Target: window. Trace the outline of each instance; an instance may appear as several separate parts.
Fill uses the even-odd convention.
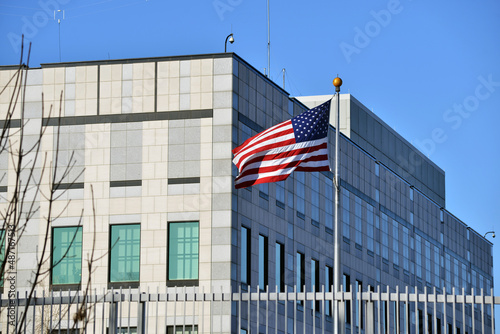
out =
[[[357,216],[355,216],[355,239],[356,247],[361,250],[362,250],[362,244],[363,244],[362,240],[363,238],[362,233],[363,229],[362,218]]]
[[[241,272],[240,271],[241,277],[241,283],[248,285],[250,285],[251,261],[250,262],[251,246],[251,238],[250,229],[243,226],[241,228],[241,264],[240,268]]]
[[[284,182],[276,182],[276,205],[281,208],[284,209],[285,209],[285,193]]]
[[[434,247],[434,273],[435,283],[436,287],[440,288],[440,267],[441,269],[440,262],[440,252],[439,247],[435,246]]]
[[[345,302],[345,311],[344,309],[345,317],[345,323],[350,324],[351,324],[351,315],[350,311],[351,301],[350,302],[349,300]],[[346,274],[343,274],[343,284],[342,282],[344,292],[350,292],[351,290],[350,280],[350,276]]]
[[[375,252],[374,243],[374,210],[373,206],[367,204],[366,217],[366,223],[367,245],[367,251],[369,255],[373,256],[374,252]]]
[[[292,191],[288,191],[287,202],[288,207],[291,209],[295,208],[294,207],[294,193]],[[292,185],[292,190],[293,188],[293,183],[288,183]],[[248,188],[250,188],[249,186]]]
[[[57,227],[52,229],[52,255],[51,280],[53,285],[70,284],[81,284],[82,260],[82,226],[78,227]]]
[[[390,333],[389,328],[387,321],[388,315],[388,302],[386,301],[384,301],[380,303],[380,310],[381,316],[380,320],[381,320],[382,333]]]
[[[297,216],[302,219],[305,219],[305,173],[298,172],[300,173],[295,173],[296,184],[297,206],[296,211],[297,209]]]
[[[199,222],[178,222],[169,224],[169,236],[168,240],[169,244],[168,253],[168,280],[173,281],[198,280],[199,268]]]
[[[393,230],[392,234],[393,240],[393,262],[395,265],[399,266],[399,223],[395,220],[393,220]]]
[[[388,221],[388,217],[384,214],[382,214],[381,232],[382,246],[381,245],[382,251],[382,255],[383,259],[388,262],[389,258],[389,248],[388,250],[389,241],[388,236],[389,232]]]
[[[320,290],[319,265],[319,261],[312,259],[311,260],[311,289],[316,292],[319,292]],[[311,301],[311,308],[314,308],[316,312],[320,311],[320,302],[316,300],[315,306],[313,301]]]
[[[136,334],[137,332],[137,327],[133,327],[123,326],[125,327],[120,327],[116,328],[116,334]],[[56,330],[52,333],[57,334],[62,333],[66,333],[66,330],[61,330],[61,332],[60,332],[57,330]],[[110,327],[106,328],[106,333],[109,334],[110,332]],[[79,333],[79,328],[74,330],[78,331],[78,332],[74,332],[76,334],[78,334]],[[74,333],[73,332],[70,332],[72,334]]]
[[[325,227],[327,232],[331,234],[333,234],[333,219],[334,221],[333,214],[334,203],[333,194],[333,184],[331,180],[327,179],[323,182],[324,188],[323,186],[324,192],[324,197],[325,219]]]
[[[422,310],[419,309],[418,312],[418,332],[419,334],[423,334],[424,332],[424,318]],[[453,331],[449,330],[452,328],[449,328],[448,334],[449,333],[453,333]]]
[[[304,292],[305,278],[305,258],[303,253],[297,252],[297,259],[296,257],[297,263],[296,280],[297,288],[297,292]],[[303,300],[297,303],[303,305]]]
[[[354,302],[356,318],[355,320],[356,326],[357,327],[363,330],[364,326],[364,319],[363,304],[359,305],[359,302],[357,296],[356,297]],[[358,293],[362,293],[362,282],[358,280],[356,280],[356,294]],[[361,312],[361,324],[358,314],[358,312]]]
[[[404,270],[409,271],[409,267],[410,253],[409,229],[403,226],[403,259],[404,263],[403,266]],[[438,263],[439,265],[439,260]]]
[[[311,217],[313,225],[318,226],[319,226],[320,214],[320,208],[319,210],[320,202],[319,198],[320,196],[319,173],[311,173],[311,204],[312,202],[311,209]]]
[[[111,225],[110,252],[109,279],[110,283],[121,282],[139,282],[140,256],[140,224],[127,224],[125,225]]]
[[[277,242],[276,245],[276,257],[275,261],[276,265],[276,285],[278,289],[278,292],[284,292],[284,288],[285,284],[284,279],[284,268],[285,270],[284,261],[285,261],[284,256],[285,254],[284,249],[284,245],[281,244]]]
[[[268,284],[268,238],[265,236],[259,234],[259,256],[258,260],[259,270],[259,286],[261,290],[265,290]]]
[[[332,292],[333,284],[333,271],[332,267],[328,266],[325,266],[325,291],[328,292]],[[328,317],[332,315],[332,302],[330,301],[325,301],[325,313]]]
[[[267,200],[269,200],[269,183],[262,183],[258,185],[259,187],[259,196],[264,199]]]
[[[292,100],[290,99],[288,102],[288,112],[290,116],[293,116],[294,114],[293,110],[294,108],[294,104]]]
[[[341,199],[342,211],[342,219],[343,225],[342,229],[343,233],[343,238],[349,240],[350,236],[350,209],[349,196],[349,192],[343,188],[342,189]]]
[[[196,325],[176,325],[175,328],[175,332],[174,330],[174,326],[167,326],[167,334],[179,334],[183,333],[192,334],[197,334],[198,332],[198,326]]]

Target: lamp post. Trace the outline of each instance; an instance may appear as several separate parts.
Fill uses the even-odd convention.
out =
[[[484,237],[485,239],[488,234],[492,234],[492,237],[495,238],[495,231],[489,231],[484,234]]]
[[[234,38],[232,33],[228,35],[225,40],[225,54],[227,51],[227,45],[228,39],[231,44],[234,43]]]

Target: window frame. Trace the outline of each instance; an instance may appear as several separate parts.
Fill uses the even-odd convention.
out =
[[[140,267],[141,263],[140,259],[141,255],[141,241],[142,231],[140,223],[133,223],[129,224],[109,224],[109,235],[108,239],[109,243],[108,266],[108,288],[135,288],[139,287],[140,283]],[[111,263],[114,245],[112,239],[112,231],[114,227],[122,226],[134,226],[139,226],[139,270],[138,268],[139,279],[136,281],[111,281],[112,266]]]
[[[311,258],[311,291],[316,292],[314,293],[320,292],[320,261],[314,258]],[[317,300],[315,304],[314,301],[311,301],[311,308],[315,307],[313,308],[317,312],[321,312],[321,304],[319,300]]]
[[[72,290],[79,289],[82,283],[81,279],[82,279],[83,252],[83,227],[80,225],[76,226],[55,226],[51,228],[51,241],[50,264],[50,276],[49,282],[51,289],[64,290],[70,289]],[[81,249],[80,260],[80,282],[76,283],[64,283],[60,284],[54,283],[54,271],[53,273],[54,265],[54,243],[55,239],[54,237],[54,233],[56,229],[75,229],[69,248],[73,247],[78,231],[80,230],[81,236],[80,245]],[[63,252],[67,255],[67,249]],[[62,262],[60,258],[58,265]]]
[[[258,284],[261,291],[265,291],[268,286],[269,282],[269,274],[268,276],[269,270],[269,260],[268,241],[268,237],[261,234],[259,234],[259,251],[258,255],[259,275]]]
[[[344,292],[351,292],[351,288],[350,275],[344,273],[342,277],[343,281],[342,283]],[[344,318],[345,323],[351,325],[351,312],[349,311],[351,308],[351,301],[347,300],[345,304],[345,320]]]
[[[246,241],[245,245],[247,246],[243,250],[243,242],[241,241],[242,246],[240,248],[240,281],[243,287],[248,287],[251,283],[251,230],[249,227],[242,225],[240,231],[241,234],[240,237],[242,241],[244,237],[243,234],[243,230],[245,230],[246,236]],[[246,266],[243,266],[243,255],[245,255],[246,262]],[[246,270],[245,275],[247,277],[243,277],[243,268]]]
[[[325,292],[332,292],[333,290],[333,267],[329,265],[325,265]],[[332,301],[326,299],[325,304],[325,315],[328,317],[332,317],[333,311],[332,306],[333,308],[333,304]]]
[[[275,278],[276,276],[276,282],[275,282],[279,292],[285,292],[285,247],[283,243],[277,242],[276,243],[275,253],[276,267],[276,273]]]
[[[296,253],[296,278],[297,292],[305,292],[306,287],[305,286],[306,282],[305,277],[305,254],[299,251],[297,252]],[[304,300],[300,300],[296,302],[298,306],[303,307],[304,305]]]
[[[181,324],[177,325],[168,325],[166,329],[166,333],[169,334],[177,334],[176,330],[180,330],[181,332],[182,333],[197,334],[199,333],[198,328],[198,324]]]
[[[167,286],[199,286],[200,264],[200,225],[199,221],[173,221],[168,223],[167,230],[167,259],[166,278]],[[174,224],[187,224],[189,223],[196,223],[198,228],[198,239],[197,241],[198,245],[198,249],[197,253],[198,257],[197,268],[197,278],[193,279],[170,279],[170,263],[171,265],[170,251],[171,241],[170,243],[171,231],[171,226]]]

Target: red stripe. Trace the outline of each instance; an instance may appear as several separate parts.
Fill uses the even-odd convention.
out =
[[[260,140],[254,143],[251,142],[258,138],[262,137],[268,133],[275,130],[288,125],[288,124],[292,122],[289,120],[284,122],[283,122],[276,125],[253,136],[248,139],[242,144],[234,149],[232,150],[233,155],[237,155],[239,151],[246,149],[246,145],[250,147],[259,143],[263,141],[264,140]],[[270,137],[266,137],[266,141],[269,138],[273,138],[280,137],[278,136],[285,134],[282,132],[286,132],[286,134],[293,132],[293,129],[288,129],[283,131],[282,131]]]
[[[309,157],[305,159],[299,160],[294,160],[284,164],[269,166],[261,167],[257,167],[245,170],[236,177],[236,181],[246,176],[250,175],[254,175],[273,172],[283,169],[291,168],[299,165],[306,162],[317,161],[328,161],[328,157],[325,153],[324,155],[320,155]],[[318,170],[324,170],[322,166],[317,166],[313,167],[303,167],[310,171],[315,169],[322,168]],[[328,166],[325,166],[326,170],[330,170]],[[299,170],[300,167],[298,167],[294,170]]]
[[[284,158],[301,154],[309,153],[314,152],[318,150],[327,148],[327,143],[322,143],[322,144],[315,146],[297,149],[292,150],[278,153],[274,154],[266,154],[261,156],[257,156],[245,162],[245,166],[255,162],[266,161]],[[240,171],[244,170],[244,165],[240,170]]]
[[[260,177],[254,180],[251,180],[239,183],[236,183],[238,178],[235,181],[235,187],[236,189],[243,188],[254,185],[263,183],[274,182],[282,181],[287,179],[291,173],[290,171],[290,173],[284,174],[265,177]],[[310,171],[308,172],[315,171],[330,171],[330,168],[327,166],[320,166],[318,167],[313,168],[315,169],[298,167],[293,171]]]
[[[258,152],[263,152],[271,150],[276,148],[283,147],[291,145],[296,144],[296,143],[295,139],[289,139],[289,140],[262,146],[255,149],[247,152],[241,156],[237,165],[238,169],[241,170],[241,165],[243,161],[245,165],[249,163],[249,162],[244,160],[249,156],[251,156],[260,153]],[[262,156],[261,157],[266,156],[267,156],[267,154]],[[261,158],[259,157],[254,158],[256,159]],[[249,160],[253,162],[253,159]]]

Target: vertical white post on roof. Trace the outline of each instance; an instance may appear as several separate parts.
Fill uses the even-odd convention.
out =
[[[341,265],[340,260],[340,243],[339,208],[340,187],[339,172],[339,143],[340,121],[340,88],[342,84],[342,80],[337,76],[333,81],[334,87],[335,85],[337,105],[336,109],[335,150],[335,176],[334,178],[335,194],[334,242],[334,290],[335,296],[340,290],[340,269]],[[334,318],[334,333],[339,333],[340,309],[340,304],[334,299],[335,311]]]

